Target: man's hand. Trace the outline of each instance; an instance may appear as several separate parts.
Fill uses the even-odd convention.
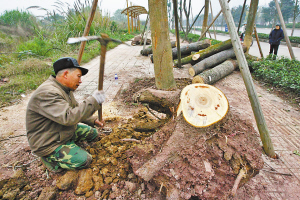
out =
[[[96,119],[94,123],[97,127],[103,128],[105,124],[105,121],[104,120],[100,121],[97,119]]]
[[[95,91],[92,96],[95,98],[98,103],[98,104],[102,104],[105,100],[105,94],[103,90],[99,91]]]

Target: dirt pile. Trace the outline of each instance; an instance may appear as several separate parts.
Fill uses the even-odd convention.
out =
[[[212,198],[225,199],[231,195],[232,189],[237,175],[241,170],[245,170],[246,174],[242,180],[240,185],[244,184],[252,177],[256,175],[263,166],[263,161],[261,155],[262,151],[254,129],[251,124],[241,120],[236,116],[229,113],[226,119],[220,123],[203,129],[198,129],[188,124],[181,116],[165,125],[161,130],[157,132],[151,137],[146,139],[144,144],[138,144],[132,149],[127,151],[134,173],[144,166],[147,166],[147,172],[157,171],[153,178],[158,188],[165,188],[166,196],[172,199],[188,199],[195,197],[202,199],[208,199]],[[165,148],[175,148],[166,144],[171,135],[178,130],[184,132],[183,137],[180,138],[179,147],[171,150],[172,156],[166,156],[165,152],[169,152]],[[165,165],[164,164],[160,170],[158,161],[168,159]],[[158,167],[158,170],[148,167],[150,166]],[[152,165],[147,165],[148,162],[156,163]],[[172,143],[176,145],[176,141]]]

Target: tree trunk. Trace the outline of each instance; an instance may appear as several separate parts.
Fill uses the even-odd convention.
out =
[[[203,23],[202,25],[202,29],[201,33],[205,33],[203,32],[206,31],[207,27],[208,16],[209,12],[209,0],[205,0],[205,9]]]
[[[189,63],[194,64],[205,58],[222,51],[227,49],[232,48],[232,44],[230,39],[228,40],[218,44],[216,44],[205,49],[201,50],[198,52],[192,55],[186,57],[182,59],[181,60],[181,64],[187,64]],[[174,66],[177,67],[177,60],[174,60]]]
[[[154,57],[154,63],[155,81],[157,89],[163,89],[167,90],[168,89],[175,88],[176,86],[175,80],[173,74],[172,59],[171,46],[170,44],[169,33],[167,15],[167,2],[164,0],[148,0],[149,8],[150,20],[151,28],[152,46]]]
[[[253,29],[255,21],[256,15],[258,8],[258,0],[251,0],[249,11],[247,22],[247,24],[245,32],[244,44],[245,44],[247,48],[247,52],[245,53],[248,53],[252,42],[252,37]]]
[[[149,47],[149,48],[142,50],[141,50],[140,54],[144,56],[149,56],[147,55],[153,54],[152,47]],[[172,48],[176,47],[176,41],[171,41],[171,46]]]
[[[237,61],[233,60],[228,60],[217,66],[198,75],[193,78],[192,83],[212,84],[216,83],[216,82],[230,74],[238,67],[238,65]]]
[[[298,0],[296,0],[294,10],[293,21],[293,25],[291,35],[292,37],[294,32],[295,27],[295,23],[297,16],[297,10],[298,4]]]
[[[200,73],[209,68],[215,67],[217,65],[221,63],[230,58],[234,58],[235,57],[235,53],[233,48],[230,49],[226,50],[225,50],[211,56],[206,58],[203,60],[197,63],[193,66],[189,68],[189,74],[192,76],[194,76]],[[243,46],[244,53],[246,50],[246,46]]]
[[[224,94],[219,90],[213,86],[200,84],[193,84],[188,86],[181,91],[180,101],[180,105],[178,109],[178,116],[173,120],[171,120],[151,137],[147,139],[143,143],[132,148],[126,152],[127,156],[132,165],[134,173],[146,181],[154,181],[159,187],[167,192],[167,199],[189,199],[193,196],[202,199],[214,199],[218,193],[218,198],[223,199],[228,199],[235,182],[235,178],[241,169],[245,169],[247,173],[240,183],[243,184],[258,173],[263,166],[263,161],[261,157],[261,148],[254,129],[252,125],[244,121],[240,120],[238,116],[229,112],[229,107],[228,102]],[[169,96],[166,91],[165,95]]]

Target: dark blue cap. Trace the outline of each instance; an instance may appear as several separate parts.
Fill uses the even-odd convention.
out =
[[[87,74],[88,70],[88,69],[81,67],[79,65],[76,59],[71,57],[65,57],[61,58],[54,62],[53,65],[54,71],[56,75],[60,70],[61,70],[69,68],[77,68],[81,70],[82,74],[83,75]]]

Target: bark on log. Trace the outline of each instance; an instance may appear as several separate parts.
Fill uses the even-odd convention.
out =
[[[191,54],[192,51],[197,51],[197,52],[202,49],[204,49],[210,46],[211,44],[210,40],[208,39],[198,42],[194,43],[192,43],[188,45],[182,46],[180,47],[181,55],[187,55]],[[141,50],[140,54],[145,56],[146,55],[152,54],[152,49],[148,48],[149,49]],[[178,52],[177,48],[172,48],[172,55],[173,59],[175,59],[177,58],[177,54]]]
[[[153,54],[152,47],[149,47],[149,48],[142,50],[141,50],[140,54],[144,56],[149,56],[147,55]],[[175,48],[176,46],[176,41],[171,41],[171,48]]]
[[[198,42],[192,43],[188,45],[182,46],[180,47],[181,55],[186,55],[191,54],[192,51],[197,51],[208,48],[211,44],[210,40],[208,39],[203,40]],[[175,59],[177,58],[177,54],[178,52],[177,48],[173,48],[172,51],[172,55],[174,60]]]
[[[175,115],[175,111],[179,101],[180,90],[170,91],[156,90],[149,88],[138,91],[133,97],[134,101],[137,102],[148,103],[150,108],[159,112],[165,113],[169,116]]]
[[[232,48],[232,44],[230,39],[221,43],[213,45],[205,49],[201,50],[198,52],[190,56],[186,57],[180,60],[182,65],[185,64],[191,63],[193,65],[203,59],[219,52]],[[177,67],[178,63],[178,61],[176,60],[174,60],[174,67]]]
[[[233,58],[235,57],[235,53],[233,48],[230,49],[226,50],[225,50],[206,58],[189,68],[189,74],[192,76],[194,76],[202,72],[207,69],[212,68],[228,59]],[[247,50],[246,46],[243,46],[244,53]]]
[[[192,83],[193,83],[212,84],[232,73],[238,66],[238,65],[237,61],[233,60],[228,60],[213,68],[202,73],[201,73],[193,78]]]

